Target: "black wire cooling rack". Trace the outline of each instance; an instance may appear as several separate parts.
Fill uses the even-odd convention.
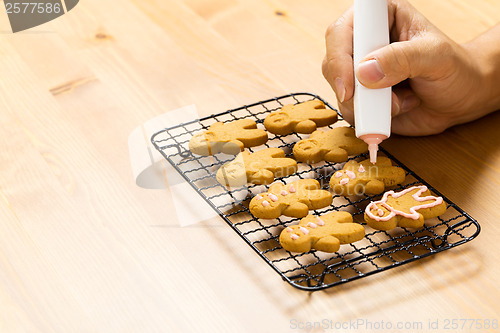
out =
[[[278,240],[281,230],[288,225],[297,223],[301,219],[285,217],[271,220],[263,220],[253,217],[248,208],[249,201],[254,195],[267,191],[268,186],[247,184],[244,188],[228,189],[217,182],[215,175],[218,167],[235,157],[222,154],[211,156],[200,156],[192,154],[188,148],[188,142],[193,135],[217,122],[227,122],[247,118],[255,120],[260,128],[264,129],[262,124],[264,119],[270,112],[278,110],[284,105],[298,103],[313,99],[321,100],[329,107],[333,109],[328,103],[316,95],[308,93],[296,93],[270,99],[189,122],[165,129],[153,135],[152,143],[163,156],[249,246],[286,281],[296,288],[310,291],[319,290],[338,285],[411,262],[465,243],[475,238],[480,233],[480,226],[474,219],[382,148],[378,151],[391,159],[394,164],[404,169],[407,175],[405,183],[395,188],[396,191],[418,184],[424,184],[436,195],[442,196],[448,208],[445,214],[437,218],[426,220],[425,226],[417,230],[413,229],[399,228],[389,231],[380,231],[372,229],[363,222],[364,209],[370,201],[379,199],[380,195],[347,197],[335,195],[331,206],[309,213],[317,215],[339,210],[351,212],[355,221],[365,225],[366,234],[363,240],[351,244],[341,245],[341,249],[334,254],[315,251],[299,254],[286,251],[280,245]],[[342,168],[343,163],[333,163],[323,162],[311,166],[300,162],[298,172],[289,176],[275,179],[286,183],[303,178],[316,178],[327,190],[330,177],[337,170]],[[309,135],[292,134],[285,136],[269,134],[269,141],[264,145],[248,149],[251,153],[264,148],[275,147],[283,148],[288,157],[292,155],[293,144]],[[349,125],[341,119],[329,128]],[[367,157],[365,154],[349,158],[359,160]]]

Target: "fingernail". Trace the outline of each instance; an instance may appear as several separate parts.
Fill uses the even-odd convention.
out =
[[[393,117],[398,115],[400,112],[400,107],[398,103],[394,100],[392,102],[392,115]]]
[[[345,98],[346,92],[345,85],[344,87],[343,81],[341,78],[337,77],[335,80],[335,84],[337,95],[337,97],[340,103],[343,103]]]
[[[372,83],[379,81],[385,77],[385,75],[380,65],[376,59],[372,59],[367,61],[361,62],[358,66],[358,79],[363,82]]]
[[[401,108],[402,112],[406,112],[414,108],[420,104],[420,99],[418,98],[414,95],[410,95],[406,97],[405,97],[401,105]]]

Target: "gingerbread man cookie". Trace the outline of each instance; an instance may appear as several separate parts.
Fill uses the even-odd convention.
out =
[[[363,226],[353,222],[352,216],[349,212],[336,211],[324,215],[320,217],[309,215],[301,220],[298,225],[289,226],[282,231],[279,238],[280,243],[284,249],[293,252],[307,252],[313,249],[330,253],[338,251],[341,244],[346,244],[355,242],[364,239],[365,231]]]
[[[443,214],[447,209],[446,204],[441,197],[432,196],[430,192],[425,185],[411,187],[397,193],[393,191],[389,191],[385,193],[380,201],[371,202],[366,208],[364,218],[368,225],[374,229],[383,230],[390,230],[397,227],[414,228],[418,228],[424,226],[424,219],[433,218]]]
[[[252,147],[261,145],[267,142],[268,138],[266,131],[257,128],[256,122],[250,119],[242,119],[226,123],[218,122],[211,125],[208,130],[199,133],[193,136],[189,143],[189,150],[195,154],[207,156],[222,152],[222,153],[235,155],[244,150],[244,147]]]
[[[319,182],[314,179],[301,179],[288,184],[283,184],[279,182],[272,184],[267,192],[256,196],[250,201],[249,208],[251,213],[257,218],[270,219],[278,218],[282,215],[299,218],[307,216],[309,210],[318,209],[328,206],[332,203],[332,194],[328,191],[322,190]]]
[[[298,161],[305,162],[309,164],[325,161],[338,163],[347,161],[349,155],[358,155],[368,151],[368,147],[366,143],[356,137],[354,129],[349,127],[338,127],[324,132],[319,130],[312,133],[310,137],[296,143],[293,149],[293,154]]]
[[[334,110],[327,108],[322,101],[316,100],[310,100],[312,101],[303,102],[295,105],[291,104],[283,106],[280,111],[273,112],[266,117],[264,121],[264,125],[269,132],[280,135],[287,135],[293,133],[301,133],[308,134],[313,132],[318,127],[330,125],[336,122],[338,118],[337,114]]]
[[[285,157],[285,153],[282,149],[276,148],[268,148],[252,153],[245,151],[237,155],[234,160],[225,164],[217,171],[216,178],[220,184],[232,187],[237,187],[245,185],[248,183],[261,184],[269,184],[273,182],[275,177],[284,177],[296,172],[297,168],[297,162],[293,159]]]
[[[335,193],[341,195],[378,194],[383,193],[386,187],[392,186],[403,183],[406,175],[403,169],[392,165],[392,161],[388,157],[379,156],[375,164],[372,164],[369,159],[358,162],[352,160],[346,163],[342,169],[334,173],[330,180],[330,188]]]

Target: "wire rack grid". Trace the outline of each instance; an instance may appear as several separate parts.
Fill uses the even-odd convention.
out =
[[[345,196],[334,195],[332,206],[309,212],[318,215],[339,210],[351,212],[355,221],[364,225],[366,233],[364,239],[355,243],[342,245],[340,250],[334,254],[312,251],[305,253],[294,253],[284,250],[278,241],[281,230],[289,225],[298,223],[300,219],[285,217],[269,220],[257,219],[249,212],[248,205],[252,197],[267,190],[269,186],[248,184],[244,187],[229,189],[217,182],[215,175],[220,166],[235,157],[227,155],[201,156],[192,154],[187,147],[191,137],[216,122],[227,122],[247,118],[255,120],[260,128],[264,129],[262,122],[267,115],[287,104],[294,104],[314,99],[323,101],[327,107],[333,109],[326,101],[311,93],[294,93],[251,104],[165,129],[153,135],[151,139],[154,146],[163,156],[196,191],[252,249],[286,281],[296,288],[312,291],[328,288],[408,263],[463,244],[475,238],[480,233],[480,225],[469,215],[381,147],[379,152],[391,159],[395,165],[404,169],[406,173],[406,182],[392,189],[396,191],[418,184],[425,184],[435,195],[442,196],[447,205],[447,212],[442,216],[426,221],[425,226],[417,230],[413,229],[399,228],[389,231],[373,230],[364,223],[363,216],[366,205],[373,200],[378,200],[380,196]],[[313,178],[318,180],[324,189],[328,189],[329,179],[334,172],[342,168],[343,163],[322,162],[314,165],[300,163],[297,173],[274,180],[287,183],[300,179]],[[283,136],[270,134],[266,145],[246,149],[252,152],[265,148],[276,147],[283,149],[288,157],[292,156],[293,144],[309,135],[293,134]],[[349,125],[341,119],[329,128]],[[364,154],[348,158],[358,160],[368,157]]]

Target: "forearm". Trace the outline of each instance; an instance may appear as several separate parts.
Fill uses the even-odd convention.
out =
[[[471,115],[475,119],[494,111],[500,110],[500,24],[499,24],[471,41],[463,45],[469,54],[472,60],[476,61],[477,67],[480,72],[482,79],[483,77],[481,86],[476,88],[480,97],[478,104]]]

